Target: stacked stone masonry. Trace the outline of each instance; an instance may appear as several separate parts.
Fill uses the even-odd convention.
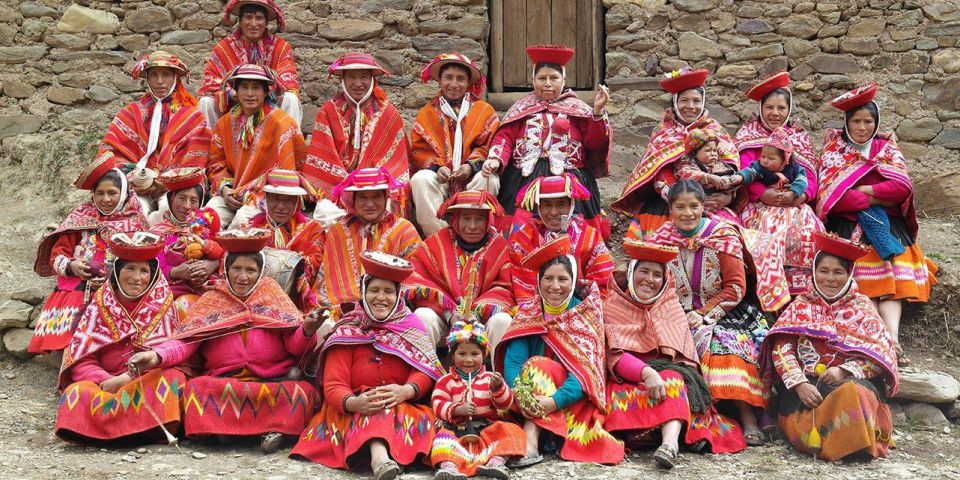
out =
[[[602,0],[605,34],[604,79],[615,91],[608,107],[617,136],[613,176],[601,183],[605,198],[618,194],[623,179],[637,161],[669,98],[655,83],[663,73],[686,65],[713,71],[708,87],[708,108],[732,133],[756,108],[743,94],[760,77],[786,68],[794,79],[795,110],[819,147],[824,128],[840,126],[841,114],[826,105],[829,99],[863,82],[879,81],[883,130],[899,134],[915,180],[960,197],[957,188],[960,146],[960,3],[955,0],[835,0],[831,1],[665,0]],[[191,91],[199,85],[203,64],[213,44],[234,29],[221,23],[223,4],[218,0],[78,0],[74,3],[52,0],[0,1],[0,167],[6,172],[0,186],[33,182],[65,188],[89,157],[113,115],[144,91],[128,74],[136,58],[149,51],[163,48],[182,57],[192,70]],[[429,59],[443,51],[459,51],[487,65],[491,27],[488,0],[277,0],[288,16],[285,37],[294,45],[303,83],[304,130],[308,133],[318,106],[337,91],[339,84],[327,78],[326,69],[344,50],[368,50],[394,74],[383,82],[409,124],[418,108],[436,92],[436,85],[419,83],[418,72]],[[920,208],[937,210],[937,201],[926,204],[922,196]],[[939,191],[925,198],[943,198]]]

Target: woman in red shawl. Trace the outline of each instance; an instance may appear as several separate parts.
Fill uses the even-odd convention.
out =
[[[785,310],[764,340],[761,358],[761,368],[765,382],[780,392],[773,406],[778,411],[780,427],[789,442],[797,449],[828,461],[836,461],[850,457],[884,458],[894,445],[892,415],[885,399],[896,394],[898,389],[897,361],[894,344],[871,300],[860,292],[852,274],[853,263],[867,254],[867,248],[836,236],[817,233],[814,237],[817,252],[815,256],[812,291],[799,297]]]
[[[935,275],[938,269],[923,253],[917,241],[918,227],[912,184],[904,157],[893,134],[879,134],[879,108],[873,100],[878,87],[874,83],[856,89],[833,100],[830,104],[845,112],[844,130],[828,130],[819,163],[821,188],[817,203],[817,212],[829,232],[869,245],[869,253],[855,262],[853,275],[862,293],[874,302],[894,342],[901,367],[911,363],[903,354],[899,341],[899,327],[903,302],[928,302],[931,289],[937,282]]]
[[[196,107],[197,101],[185,88],[189,73],[185,64],[176,56],[163,51],[157,51],[143,56],[134,67],[132,73],[133,80],[144,78],[148,91],[139,100],[126,106],[113,120],[100,146],[100,152],[113,152],[118,167],[134,166],[131,181],[146,214],[150,215],[151,225],[159,222],[163,212],[169,209],[163,190],[154,180],[160,174],[171,168],[192,166],[205,167],[209,156],[212,126]]]
[[[685,140],[689,131],[696,129],[706,130],[716,137],[719,161],[732,165],[738,165],[735,147],[729,135],[717,121],[710,117],[705,107],[706,101],[705,83],[709,75],[707,70],[695,70],[683,69],[668,73],[659,85],[672,94],[672,106],[663,112],[660,123],[654,132],[640,161],[635,167],[619,199],[611,204],[611,208],[633,219],[630,229],[634,238],[645,238],[668,220],[669,209],[666,203],[667,190],[676,182],[671,165],[683,157],[685,152]],[[714,212],[730,205],[734,198],[733,192],[717,192],[709,197],[706,207]]]
[[[91,200],[75,208],[55,231],[45,236],[38,247],[34,271],[42,277],[57,275],[57,286],[42,307],[28,351],[35,354],[44,354],[65,349],[70,342],[72,332],[93,294],[104,282],[112,256],[106,249],[106,240],[112,233],[147,230],[147,222],[136,194],[129,191],[126,176],[115,167],[114,157],[110,152],[101,153],[73,183],[78,189],[91,191]]]
[[[185,382],[185,374],[175,369],[155,370],[142,375],[128,371],[127,360],[131,354],[155,347],[174,331],[178,323],[173,306],[173,297],[158,266],[157,256],[163,248],[162,238],[143,232],[115,234],[108,247],[116,257],[109,281],[97,292],[91,305],[87,308],[65,353],[58,384],[63,393],[58,406],[55,434],[62,439],[72,441],[99,441],[124,439],[155,440],[163,438],[163,432],[177,431],[180,421],[180,394]]]
[[[141,371],[158,366],[165,368],[201,360],[200,375],[189,380],[183,390],[183,421],[187,437],[222,436],[262,436],[261,447],[266,453],[276,452],[284,437],[299,434],[313,413],[319,394],[310,382],[299,380],[304,356],[313,349],[319,322],[315,316],[304,319],[297,308],[274,280],[263,275],[263,257],[261,251],[269,238],[265,230],[229,230],[221,233],[216,241],[228,252],[224,258],[224,281],[217,283],[190,307],[186,319],[166,342],[149,351],[136,354],[130,358],[131,369]]]
[[[302,109],[299,97],[300,83],[292,46],[278,35],[270,33],[267,28],[268,21],[276,20],[276,33],[284,31],[286,25],[283,13],[273,0],[230,0],[225,4],[223,24],[233,24],[232,16],[236,15],[238,25],[235,31],[221,40],[215,45],[205,66],[203,82],[199,90],[199,108],[205,115],[211,127],[236,104],[236,91],[229,86],[223,85],[228,73],[240,65],[255,64],[276,72],[278,83],[283,86],[278,90],[283,95],[277,99],[280,109],[289,115],[299,127],[302,117]]]
[[[416,307],[415,313],[430,333],[435,344],[441,344],[447,337],[449,327],[458,321],[486,324],[490,322],[507,325],[511,322],[510,312],[516,303],[512,294],[510,256],[507,241],[495,229],[496,220],[504,214],[494,195],[480,191],[463,191],[453,195],[440,206],[437,216],[449,226],[428,237],[408,258],[414,266],[414,273],[408,283],[408,297]]]
[[[163,220],[152,227],[150,232],[163,236],[165,247],[159,258],[160,269],[169,282],[180,318],[184,318],[189,305],[198,299],[206,289],[208,282],[214,281],[224,252],[214,239],[221,229],[218,214],[211,208],[199,208],[205,198],[206,175],[204,168],[186,167],[167,170],[156,179],[166,190],[169,209],[163,212]]]
[[[497,162],[485,162],[482,171],[501,174],[501,184],[498,199],[507,214],[498,229],[507,232],[516,214],[521,221],[529,218],[529,213],[516,210],[515,201],[519,192],[527,185],[539,177],[560,175],[566,172],[575,176],[587,188],[591,195],[576,202],[576,211],[582,215],[586,222],[609,237],[609,223],[601,209],[599,188],[595,179],[609,175],[609,166],[613,147],[612,130],[604,107],[609,99],[609,91],[603,85],[599,87],[592,107],[581,101],[572,89],[565,89],[566,65],[574,55],[574,50],[560,45],[535,45],[525,49],[533,65],[532,78],[535,91],[526,95],[513,104],[505,116],[491,143],[488,158]]]
[[[766,318],[758,306],[754,295],[749,294],[745,266],[750,261],[744,257],[742,240],[733,226],[703,216],[705,195],[700,185],[690,180],[680,180],[670,189],[668,197],[671,219],[649,237],[649,242],[680,248],[679,256],[668,264],[677,280],[677,293],[693,334],[705,379],[714,402],[730,401],[738,408],[744,428],[744,437],[749,445],[761,445],[766,440],[759,427],[754,409],[765,407],[768,393],[763,387],[757,368],[759,346],[768,329]]]
[[[660,427],[662,443],[653,455],[658,467],[670,469],[676,465],[681,429],[687,423],[685,443],[698,450],[709,444],[712,453],[733,453],[745,448],[742,433],[736,423],[716,413],[711,403],[710,393],[699,371],[699,358],[677,293],[672,272],[665,266],[679,254],[676,248],[626,240],[623,248],[630,257],[627,272],[617,271],[610,277],[610,292],[604,303],[604,323],[607,345],[607,399],[610,409],[604,424],[608,431],[629,431],[628,444],[631,438],[641,438],[651,430]]]
[[[791,118],[793,104],[789,73],[781,72],[766,79],[749,90],[746,97],[759,103],[759,111],[746,121],[737,133],[734,140],[738,149],[740,166],[745,169],[753,162],[760,159],[760,152],[769,141],[774,130],[782,129],[788,134],[789,142],[793,148],[790,161],[795,162],[806,172],[807,188],[805,194],[791,200],[787,184],[785,188],[768,187],[759,182],[754,182],[745,188],[750,201],[741,213],[741,219],[745,227],[770,235],[772,240],[778,243],[777,251],[782,252],[777,261],[782,264],[790,294],[799,295],[810,288],[810,269],[813,257],[812,234],[823,231],[823,225],[814,212],[812,206],[818,194],[817,159],[808,135],[801,126],[799,120]]]
[[[527,454],[514,465],[520,468],[542,462],[539,438],[542,429],[560,437],[563,443],[558,455],[565,460],[617,464],[624,459],[624,445],[604,429],[603,418],[608,406],[606,402],[605,345],[602,312],[602,299],[595,283],[585,290],[577,289],[575,260],[570,254],[570,238],[563,236],[534,251],[523,260],[522,266],[538,272],[538,296],[521,304],[519,310],[493,355],[495,370],[501,373],[517,399],[519,413],[525,418],[524,429],[527,435]]]
[[[360,257],[366,273],[361,280],[361,306],[341,318],[324,344],[317,361],[318,382],[322,385],[325,403],[303,432],[291,455],[303,457],[331,468],[358,469],[368,458],[376,480],[393,480],[400,472],[400,465],[409,465],[430,453],[435,430],[432,408],[418,401],[429,399],[434,382],[444,374],[432,342],[421,322],[403,302],[402,283],[414,270],[407,260],[380,252],[364,252]]]
[[[409,147],[399,110],[388,100],[376,77],[388,74],[370,54],[351,52],[343,55],[328,68],[328,76],[340,77],[341,91],[323,105],[317,115],[305,164],[301,171],[315,187],[328,195],[356,169],[383,168],[404,188],[394,211],[401,215],[405,212],[409,178]]]

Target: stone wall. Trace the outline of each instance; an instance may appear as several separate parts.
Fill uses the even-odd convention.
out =
[[[742,94],[760,75],[787,68],[795,79],[796,110],[819,146],[824,126],[839,126],[840,114],[826,105],[827,100],[864,81],[881,81],[882,128],[898,132],[917,181],[960,167],[960,48],[960,11],[955,0],[838,0],[821,2],[704,0],[604,0],[606,32],[606,81],[615,91],[609,106],[616,133],[615,175],[602,183],[605,196],[618,194],[623,178],[636,162],[669,97],[656,86],[661,73],[686,65],[714,70],[708,89],[708,109],[732,131],[756,109]],[[0,166],[4,172],[0,185],[25,196],[52,187],[69,191],[69,181],[90,158],[113,114],[144,91],[142,86],[129,78],[129,70],[140,54],[160,48],[179,54],[191,68],[195,90],[210,47],[234,28],[221,24],[222,4],[219,0],[79,0],[74,4],[52,0],[0,1],[0,143]],[[283,35],[294,45],[304,87],[305,131],[309,129],[318,106],[338,89],[338,83],[326,78],[326,68],[343,50],[370,50],[394,75],[383,82],[409,123],[418,107],[434,94],[436,86],[420,84],[417,73],[438,52],[458,50],[485,64],[489,31],[488,0],[278,0],[287,15],[288,31]]]

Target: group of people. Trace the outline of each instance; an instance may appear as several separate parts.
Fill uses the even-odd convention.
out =
[[[34,270],[58,282],[44,304],[30,348],[35,354],[64,350],[55,434],[68,441],[93,442],[215,437],[224,443],[254,437],[268,453],[295,439],[290,455],[344,470],[370,467],[376,480],[391,479],[420,460],[433,466],[439,479],[508,478],[509,468],[534,465],[553,452],[565,460],[617,464],[627,451],[651,447],[656,465],[672,469],[682,446],[696,452],[731,453],[764,442],[777,425],[795,448],[832,461],[853,456],[884,457],[893,443],[891,414],[885,399],[897,390],[897,368],[908,363],[897,340],[902,303],[928,301],[937,268],[920,251],[910,177],[894,137],[880,133],[875,84],[859,88],[832,101],[846,116],[843,130],[829,132],[819,155],[795,118],[787,73],[770,76],[747,93],[759,110],[732,138],[705,110],[707,70],[673,71],[660,83],[674,98],[613,209],[633,220],[621,247],[628,263],[618,269],[607,245],[610,231],[596,179],[608,175],[613,137],[605,108],[610,93],[600,86],[591,107],[564,85],[573,49],[552,45],[530,46],[534,91],[517,101],[502,120],[482,98],[483,69],[458,52],[439,55],[423,69],[422,79],[439,83],[439,93],[419,111],[410,133],[377,81],[386,72],[368,53],[345,53],[329,69],[343,89],[320,109],[309,145],[300,132],[300,85],[291,47],[266,26],[284,27],[283,12],[270,0],[230,0],[224,16],[238,18],[238,29],[213,48],[197,101],[185,88],[187,68],[175,55],[155,51],[137,62],[132,77],[145,79],[147,93],[116,115],[95,158],[75,183],[92,195],[40,244]]]

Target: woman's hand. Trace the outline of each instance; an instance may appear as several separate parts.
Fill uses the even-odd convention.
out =
[[[658,404],[666,398],[666,391],[664,382],[657,371],[651,367],[647,366],[643,368],[641,373],[649,398],[656,404]]]
[[[598,84],[598,88],[595,97],[594,101],[593,110],[594,116],[599,116],[603,114],[605,106],[609,100],[610,96],[609,89],[605,86],[601,84]]]
[[[74,260],[69,263],[69,269],[72,275],[81,279],[82,280],[88,280],[92,275],[91,269],[87,260],[85,259],[80,259],[78,260]]]
[[[482,173],[488,176],[493,173],[495,173],[499,170],[501,165],[499,161],[495,159],[487,159],[483,164]]]
[[[709,211],[715,211],[723,208],[729,205],[733,198],[733,194],[728,192],[719,192],[707,196],[704,201],[704,208]]]
[[[839,383],[851,375],[850,373],[845,370],[841,368],[836,366],[831,367],[827,368],[823,375],[820,377],[820,381],[824,382],[828,384],[835,384]]]
[[[224,199],[226,206],[233,210],[237,210],[243,206],[243,203],[234,196],[235,192],[233,188],[228,186],[224,186],[221,190],[221,195]]]
[[[806,194],[803,194],[798,197],[792,202],[792,206],[797,207],[807,202],[808,198]]]
[[[471,416],[476,414],[476,406],[472,403],[466,403],[456,407],[453,412],[454,416],[463,417]]]
[[[209,278],[219,267],[219,262],[215,260],[195,260],[192,267],[192,279],[193,281],[201,284]]]
[[[111,393],[115,393],[121,388],[132,380],[132,376],[127,373],[126,373],[116,376],[109,379],[100,384],[100,388],[105,391]]]
[[[377,387],[374,391],[374,398],[378,400],[383,404],[382,408],[387,409],[392,408],[402,403],[413,399],[416,394],[415,389],[409,385],[404,385],[390,384]]]
[[[537,398],[543,412],[544,417],[557,410],[558,408],[556,401],[552,397],[548,396],[538,396]]]
[[[442,166],[438,168],[436,173],[438,182],[443,183],[448,183],[452,175],[451,171],[447,166]]]
[[[793,387],[803,405],[811,409],[819,406],[823,399],[820,393],[816,387],[808,382],[804,382]]]
[[[855,187],[854,191],[855,190],[872,197],[874,196],[874,192],[872,186],[873,185],[860,185],[862,186]]]
[[[171,280],[177,280],[185,282],[192,282],[192,270],[190,266],[191,261],[187,261],[175,267],[171,268],[169,276],[170,276]]]
[[[378,399],[374,390],[368,390],[348,399],[345,404],[345,409],[351,413],[358,413],[362,415],[372,415],[384,410],[384,405],[382,401]]]
[[[704,325],[704,320],[701,314],[695,311],[691,311],[686,314],[687,321],[690,328],[697,328]]]
[[[127,362],[128,371],[131,376],[135,376],[139,375],[143,372],[157,366],[161,363],[161,359],[158,353],[154,351],[146,351],[133,354]]]
[[[760,201],[765,204],[769,206],[780,206],[781,198],[780,192],[775,189],[771,188],[767,188],[760,196]]]
[[[87,285],[91,291],[98,290],[105,282],[105,277],[99,276],[91,278],[87,281]]]

